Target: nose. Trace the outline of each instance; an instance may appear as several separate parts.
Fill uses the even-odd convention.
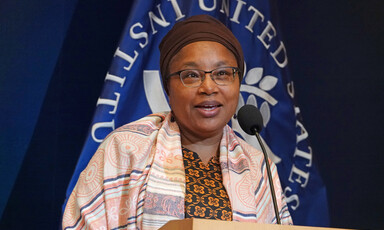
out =
[[[216,93],[218,90],[218,86],[213,80],[211,77],[211,73],[205,73],[205,78],[199,88],[199,91],[200,93],[210,95]]]

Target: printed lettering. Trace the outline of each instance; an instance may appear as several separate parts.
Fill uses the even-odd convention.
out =
[[[232,17],[230,20],[238,24],[241,23],[238,21],[240,13],[244,4],[245,6],[246,4],[247,3],[241,0],[237,0],[237,3],[236,8]]]
[[[307,159],[309,161],[306,165],[307,167],[311,167],[312,163],[312,148],[309,146],[308,145],[309,151],[310,152],[305,152],[301,150],[299,150],[296,146],[295,152],[293,156],[295,157],[297,156]]]
[[[170,23],[166,21],[164,17],[160,8],[160,4],[157,5],[158,11],[159,13],[161,18],[157,17],[151,10],[148,14],[152,30],[152,34],[156,34],[157,32],[157,31],[154,26],[153,21],[154,21],[159,25],[163,27],[166,27],[171,24]]]
[[[308,133],[301,122],[297,120],[296,123],[296,124],[300,129],[300,133],[301,134],[297,135],[296,143],[298,143],[307,138],[308,137]]]
[[[265,40],[266,37],[268,37],[268,41],[269,43],[272,39],[272,38],[276,36],[276,30],[270,21],[269,22],[268,20],[267,25],[264,29],[261,35],[257,36],[258,38],[262,43],[267,50],[269,48],[270,44],[267,44],[267,42]],[[272,34],[269,32],[273,32]]]
[[[229,14],[229,0],[222,0],[222,6],[220,10],[221,13],[225,13],[228,18]]]
[[[287,86],[287,91],[291,98],[293,99],[295,95],[294,84],[294,82],[292,81],[288,83]]]
[[[167,0],[170,1],[175,12],[177,17],[175,20],[177,21],[180,20],[180,19],[185,17],[184,13],[183,15],[182,13],[179,6],[177,2],[177,0]]]
[[[101,143],[105,137],[101,138],[97,138],[96,135],[96,131],[101,128],[108,128],[114,130],[115,128],[115,124],[113,119],[112,121],[108,122],[103,122],[95,123],[92,127],[91,133],[92,139],[96,142]]]
[[[253,28],[256,22],[260,15],[261,21],[264,21],[264,15],[259,12],[255,7],[251,6],[248,9],[248,11],[254,11],[253,15],[248,25],[244,27],[247,29],[251,32],[253,33]]]
[[[140,42],[139,44],[141,48],[144,48],[148,43],[148,34],[145,32],[136,33],[133,31],[135,27],[138,27],[143,28],[142,24],[141,23],[137,23],[133,25],[132,25],[130,29],[130,35],[132,39],[138,39],[145,38],[145,42],[144,44]]]
[[[126,77],[122,78],[118,76],[107,73],[105,80],[106,82],[107,80],[115,82],[120,84],[120,87],[123,87],[126,79]]]
[[[309,172],[305,172],[298,168],[294,165],[293,164],[288,180],[293,183],[296,181],[297,183],[301,184],[301,187],[305,188],[308,182],[309,176],[310,175]],[[294,175],[298,175],[297,176],[294,181]],[[305,179],[303,183],[301,180],[301,179]]]
[[[136,60],[139,54],[138,53],[135,49],[134,52],[135,55],[134,58],[133,58],[127,54],[121,51],[120,48],[121,47],[118,47],[115,53],[115,56],[117,56],[125,60],[130,63],[129,66],[125,67],[127,66],[122,67],[126,70],[129,71]]]
[[[111,114],[115,114],[117,109],[118,101],[119,103],[120,94],[116,92],[114,92],[115,96],[116,96],[116,100],[107,99],[103,98],[98,98],[97,105],[98,106],[103,104],[104,105],[108,105],[113,106],[113,110],[108,112]]]
[[[215,10],[216,6],[216,0],[212,0],[213,2],[213,6],[211,7],[210,8],[205,5],[205,1],[203,0],[199,0],[199,6],[202,10],[207,11],[211,11]]]
[[[278,66],[281,68],[283,68],[288,64],[288,60],[285,47],[283,42],[281,41],[280,40],[280,45],[276,51],[272,53],[270,53],[273,58]],[[281,52],[282,50],[283,52],[283,61],[279,61],[277,58],[277,57]]]
[[[299,196],[297,194],[293,194],[289,196],[287,196],[287,192],[292,192],[292,189],[290,187],[286,187],[284,190],[284,194],[286,198],[285,201],[286,199],[287,204],[289,204],[294,201],[296,201],[296,205],[295,206],[291,205],[290,207],[294,210],[295,210],[299,207],[300,203]]]

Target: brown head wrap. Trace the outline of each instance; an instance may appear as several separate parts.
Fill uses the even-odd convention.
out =
[[[160,68],[163,84],[167,93],[168,93],[168,88],[166,76],[171,59],[185,46],[191,43],[199,41],[212,41],[220,43],[233,53],[237,61],[238,67],[240,71],[239,77],[241,82],[244,71],[244,59],[242,49],[240,43],[233,34],[226,26],[216,19],[208,15],[195,15],[183,21],[177,22],[162,40],[159,46],[160,52]]]

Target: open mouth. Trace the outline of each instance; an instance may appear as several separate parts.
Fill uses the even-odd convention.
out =
[[[200,108],[204,110],[209,111],[213,110],[219,107],[221,107],[221,105],[200,105],[202,106],[197,106],[195,107]]]

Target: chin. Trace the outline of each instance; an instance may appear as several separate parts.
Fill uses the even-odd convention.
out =
[[[213,123],[204,123],[206,122],[199,124],[199,126],[200,130],[204,133],[214,133],[220,131],[225,127],[226,123],[220,122],[221,123],[215,122],[212,124]]]

